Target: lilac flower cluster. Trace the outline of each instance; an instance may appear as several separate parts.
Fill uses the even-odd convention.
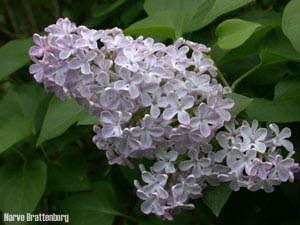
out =
[[[203,45],[180,38],[172,45],[167,46],[162,43],[155,43],[153,39],[140,37],[135,39],[124,35],[120,29],[95,30],[82,26],[76,26],[66,18],[59,20],[45,29],[47,36],[33,35],[35,44],[29,52],[34,64],[29,68],[36,81],[44,84],[46,90],[54,93],[62,99],[70,97],[82,104],[93,114],[99,117],[100,125],[94,127],[95,135],[93,140],[99,149],[104,150],[110,164],[134,166],[129,159],[142,158],[153,160],[153,165],[147,170],[142,164],[140,168],[144,185],[135,180],[138,197],[144,201],[140,208],[146,214],[153,213],[164,218],[169,219],[181,209],[195,207],[188,200],[202,196],[202,190],[209,185],[217,185],[223,182],[229,183],[233,191],[243,187],[253,190],[263,189],[268,192],[281,182],[293,181],[293,174],[300,169],[292,158],[293,146],[286,138],[290,137],[290,129],[284,128],[280,133],[277,125],[271,124],[268,129],[258,127],[257,120],[251,126],[246,122],[236,129],[236,121],[232,119],[229,111],[234,105],[233,100],[224,97],[224,93],[230,92],[229,88],[223,88],[216,79],[217,69],[207,55],[210,49]],[[222,149],[218,151],[212,147],[212,140],[216,140]],[[287,154],[280,153],[281,149],[287,149]],[[226,131],[218,131],[224,127]]]

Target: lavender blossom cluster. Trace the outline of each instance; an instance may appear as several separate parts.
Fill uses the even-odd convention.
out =
[[[30,72],[38,83],[43,83],[46,90],[54,93],[62,99],[70,97],[82,104],[93,114],[99,117],[100,125],[94,127],[95,134],[93,141],[99,149],[104,150],[110,164],[133,166],[131,159],[144,158],[153,160],[153,164],[147,171],[144,165],[140,165],[143,183],[135,181],[138,197],[144,201],[140,209],[147,214],[153,213],[163,218],[170,219],[183,208],[191,209],[195,206],[188,200],[201,197],[204,188],[210,185],[216,186],[222,183],[228,183],[232,190],[238,191],[242,186],[252,191],[262,189],[268,192],[274,191],[274,186],[284,182],[294,180],[294,173],[299,171],[299,166],[292,157],[294,153],[292,143],[286,139],[291,136],[290,128],[284,128],[281,132],[276,124],[270,124],[268,128],[258,128],[258,121],[253,121],[252,126],[245,121],[237,127],[237,121],[231,117],[229,110],[234,106],[233,100],[224,97],[224,93],[230,92],[230,88],[223,88],[216,78],[217,70],[212,61],[206,54],[211,50],[204,45],[180,38],[172,45],[167,46],[162,43],[155,43],[153,39],[140,37],[135,39],[124,35],[120,29],[95,30],[82,26],[77,26],[66,18],[60,20],[44,29],[48,34],[44,36],[33,35],[35,46],[30,48],[29,53],[34,63],[30,67]],[[218,147],[213,146],[215,139]]]

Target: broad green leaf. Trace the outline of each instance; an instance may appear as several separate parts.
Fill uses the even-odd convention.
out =
[[[232,49],[237,47],[243,44],[255,31],[261,25],[257,23],[251,22],[245,20],[237,19],[230,19],[225,21],[218,25],[216,29],[216,34],[218,37],[218,42],[217,42],[219,46],[220,47],[224,49]]]
[[[144,6],[145,10],[149,16],[142,20],[135,23],[125,30],[125,33],[133,35],[158,35],[171,38],[178,38],[184,33],[191,32],[202,28],[210,23],[221,15],[239,8],[251,2],[253,0],[209,0],[211,1],[203,0],[188,0],[184,1],[178,0],[171,1],[165,0],[157,1],[159,0],[146,0]]]
[[[256,86],[267,85],[272,85],[276,83],[289,73],[290,73],[288,62],[276,62],[278,63],[273,63],[265,65],[263,65],[251,74],[245,79],[245,82],[252,84]]]
[[[97,5],[93,7],[92,12],[92,16],[95,17],[100,17],[105,15],[111,12],[120,6],[128,0],[117,0],[113,2],[110,1],[102,4],[97,4]]]
[[[182,35],[182,31],[180,26],[176,26],[176,24],[181,24],[182,22],[182,18],[176,14],[172,12],[168,11],[163,11],[165,12],[159,12],[154,16],[150,16],[146,18],[135,23],[125,30],[124,33],[128,35],[142,35],[140,34],[147,35],[154,35],[161,36],[174,39]]]
[[[274,11],[260,10],[251,10],[253,11],[248,11],[243,14],[240,16],[239,17],[240,19],[250,21],[261,24],[261,26],[268,26],[279,27],[281,26],[281,22],[282,14]]]
[[[237,48],[229,50],[231,51],[221,49],[217,50],[225,53],[222,54],[220,53],[218,54],[222,56],[217,58],[215,63],[219,66],[223,64],[231,61],[240,59],[247,56],[255,54],[259,54],[260,50],[261,43],[263,39],[270,30],[272,30],[272,26],[264,26],[257,28],[257,29],[249,39],[247,39],[245,43],[244,43],[240,46]],[[216,51],[216,49],[213,50]]]
[[[298,53],[292,45],[288,38],[282,33],[281,29],[278,28],[273,30],[268,34],[266,36],[264,40],[261,45],[261,50],[280,56],[288,60],[299,61],[300,61],[300,53]]]
[[[246,112],[251,119],[256,119],[260,121],[267,122],[276,122],[280,123],[289,122],[295,122],[300,121],[300,79],[297,75],[293,77],[289,77],[278,82],[275,88],[274,96],[274,100],[271,100],[259,98],[253,100],[249,105],[246,110]]]
[[[37,85],[25,84],[27,85],[20,85],[9,88],[6,94],[0,103],[0,116],[6,117],[10,117],[11,115],[16,114],[32,121],[34,131],[32,132],[37,133],[41,127],[43,118],[46,112],[49,101],[50,101],[51,95],[45,92],[43,88]]]
[[[29,213],[33,211],[42,197],[45,187],[46,183],[47,171],[47,166],[43,161],[37,160],[36,161],[28,162],[23,165],[19,164],[5,164],[0,167],[0,208],[3,212],[16,213]]]
[[[76,194],[70,197],[63,202],[63,212],[70,214],[70,224],[75,225],[93,225],[98,224],[105,225],[109,225],[113,224],[115,216],[121,215],[117,209],[117,201],[113,187],[111,183],[105,182],[97,182],[93,184],[93,191],[89,192]]]
[[[143,3],[142,1],[138,1],[136,2],[132,2],[132,4],[121,14],[120,19],[121,23],[126,27],[133,23],[143,10]]]
[[[11,74],[30,62],[30,57],[29,59],[28,52],[29,48],[33,45],[32,38],[27,38],[29,39],[19,39],[13,40],[4,45],[0,48],[0,80],[2,80],[6,78]]]
[[[291,122],[295,122],[300,121],[300,98],[290,97],[286,97],[288,98],[283,98],[272,100],[265,99],[259,98],[253,100],[246,109],[246,112],[250,119],[256,119],[262,122],[275,122],[280,123]]]
[[[40,135],[37,143],[38,145],[44,142],[60,135],[68,129],[72,125],[78,121],[81,117],[84,111],[83,107],[79,105],[73,100],[63,101],[59,100],[57,97],[53,97],[49,104],[47,112],[45,116]]]
[[[198,8],[204,4],[205,0],[185,0],[187,1],[174,0],[168,1],[170,0],[146,0],[144,4],[144,8],[148,15],[155,15],[157,12],[169,10],[172,11],[187,11],[192,10],[191,13],[195,13],[198,9]]]
[[[221,186],[213,187],[209,187],[206,189],[205,190],[204,195],[202,199],[206,205],[210,208],[213,213],[218,217],[222,209],[231,195],[231,191],[228,185],[219,185]]]
[[[8,117],[1,117],[0,115],[0,153],[4,152],[6,150],[15,144],[30,136],[32,133],[32,124],[30,120],[21,116],[17,115],[12,115]]]
[[[239,94],[233,93],[228,93],[230,94],[226,94],[226,97],[233,99],[235,103],[234,107],[230,110],[232,116],[236,116],[241,112],[251,103],[253,99],[247,97]]]
[[[275,87],[274,98],[275,100],[287,98],[299,98],[299,103],[300,101],[300,77],[298,76],[294,76],[286,79],[284,79],[277,83],[277,84]]]
[[[281,15],[278,13],[266,11],[251,11],[239,17],[239,19],[245,20],[257,23],[261,25],[255,31],[242,45],[237,48],[230,50],[225,50],[214,46],[212,53],[212,55],[217,65],[221,65],[221,64],[235,60],[240,59],[248,55],[255,54],[259,54],[262,41],[265,37],[272,29],[276,27],[280,27],[281,23]]]
[[[282,29],[284,33],[289,39],[296,50],[300,53],[300,0],[291,0],[286,6],[283,13],[282,22]]]
[[[252,0],[213,0],[215,1],[208,0],[204,1],[207,2],[213,2],[213,3],[207,12],[206,10],[208,9],[201,7],[193,17],[190,23],[190,27],[186,27],[186,32],[191,32],[200,29],[204,27],[212,22],[220,16],[227,13],[242,7],[254,1]]]
[[[47,190],[55,192],[74,192],[88,190],[91,188],[89,180],[87,176],[87,164],[84,155],[79,149],[73,148],[71,149],[67,149],[62,152],[59,158],[51,161],[48,165],[48,173]]]
[[[97,116],[91,115],[87,113],[84,113],[84,114],[81,119],[77,122],[77,125],[94,125],[99,124],[99,120]]]
[[[20,85],[10,87],[0,102],[0,122],[1,120],[0,129],[0,153],[6,150],[15,144],[38,132],[41,126],[43,117],[44,117],[50,97],[42,88],[36,85]]]

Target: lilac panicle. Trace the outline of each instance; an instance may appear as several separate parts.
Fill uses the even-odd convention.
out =
[[[244,187],[252,191],[262,189],[268,192],[274,191],[274,186],[287,181],[293,182],[295,172],[299,172],[299,166],[292,157],[294,153],[293,144],[287,139],[292,135],[289,128],[280,129],[276,124],[270,124],[268,128],[260,128],[257,120],[250,123],[244,121],[240,124],[232,117],[229,110],[234,106],[233,100],[223,96],[231,90],[221,85],[216,78],[217,70],[213,62],[208,56],[210,49],[204,45],[180,38],[172,45],[157,43],[151,38],[125,36],[119,28],[100,30],[90,29],[84,26],[77,26],[67,18],[62,18],[45,29],[46,35],[33,34],[34,46],[30,47],[29,54],[33,62],[29,70],[37,82],[42,83],[47,91],[55,93],[61,99],[72,98],[86,107],[89,112],[99,117],[99,126],[94,126],[95,135],[92,140],[98,148],[105,151],[109,164],[125,165],[133,167],[131,160],[135,158],[153,159],[153,166],[147,169],[140,165],[143,183],[136,180],[137,196],[142,200],[141,209],[145,214],[153,213],[165,219],[173,219],[172,215],[183,209],[191,209],[195,206],[188,200],[201,197],[205,188],[210,185],[227,183],[234,192]],[[212,143],[213,139],[219,144],[219,148],[213,149]]]

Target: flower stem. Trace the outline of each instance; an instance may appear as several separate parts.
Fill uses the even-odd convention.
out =
[[[233,82],[232,87],[231,85],[232,92],[234,92],[238,84],[244,79],[257,70],[261,65],[261,63],[259,63],[259,64],[255,66],[242,75],[237,79]]]
[[[228,82],[225,78],[223,74],[219,69],[217,72],[217,74],[221,81],[224,85],[224,86],[229,87],[230,87],[229,83]]]

